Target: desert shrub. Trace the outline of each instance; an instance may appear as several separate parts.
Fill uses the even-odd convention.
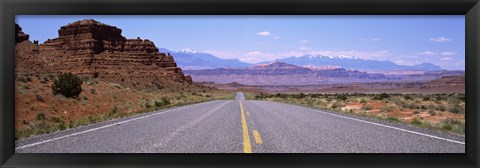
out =
[[[335,103],[331,105],[331,107],[332,109],[336,109],[337,107],[337,103],[336,105]]]
[[[92,89],[94,88],[90,89],[90,93],[94,94],[98,93],[96,91],[96,89]]]
[[[442,104],[441,104],[437,106],[436,109],[437,110],[442,111],[446,111],[446,107]]]
[[[436,114],[436,113],[433,109],[429,109],[428,113],[432,116],[435,116]]]
[[[399,122],[400,120],[398,118],[389,116],[389,117],[386,118],[386,120],[394,122]]]
[[[459,120],[451,119],[447,119],[442,122],[445,124],[460,125],[462,125],[464,123]]]
[[[421,121],[415,118],[415,120],[414,118],[411,122],[411,124],[416,125],[420,125],[423,123]]]
[[[343,101],[347,100],[347,97],[346,96],[342,94],[343,95],[340,95],[336,96],[337,101],[338,100],[342,100]]]
[[[424,96],[423,101],[429,101],[431,99],[429,97],[425,97]]]
[[[25,83],[29,82],[27,81],[27,77],[23,76],[21,76],[17,78],[18,80],[19,81]]]
[[[380,110],[383,112],[391,112],[392,111],[397,107],[393,106],[386,106],[388,107],[384,107]]]
[[[306,96],[302,91],[302,93],[295,95],[294,94],[294,98],[298,99],[302,99],[306,97]]]
[[[413,100],[409,95],[405,95],[404,98],[406,100]]]
[[[50,118],[52,119],[51,120],[58,123],[63,122],[63,118],[62,120],[60,117],[54,116]]]
[[[416,110],[412,112],[414,113],[412,114],[417,114],[421,113],[417,110]]]
[[[59,130],[65,130],[66,129],[65,122],[64,124],[63,122],[59,124],[58,127]]]
[[[372,110],[372,106],[368,105],[363,105],[361,108],[361,110]]]
[[[162,101],[167,105],[171,104],[170,99],[168,97],[164,97],[163,96]]]
[[[117,112],[119,111],[117,107],[118,106],[114,106],[111,112],[113,114],[119,113]]]
[[[360,101],[360,103],[365,104],[367,103],[367,99],[365,98],[361,98]]]
[[[463,113],[463,109],[458,105],[454,105],[447,110],[450,112],[456,114]]]
[[[43,112],[39,112],[36,116],[36,119],[40,121],[47,119],[46,118],[45,114]]]
[[[443,125],[442,128],[442,129],[447,130],[452,130],[453,128],[453,126],[449,123],[447,123]]]
[[[153,107],[151,103],[150,105],[150,102],[146,102],[145,105],[146,108],[149,109]]]
[[[155,101],[155,103],[154,103],[156,107],[160,107],[164,105],[163,104],[161,101]]]
[[[381,93],[381,94],[373,98],[376,100],[381,100],[385,99],[390,98],[390,95],[386,93]]]
[[[341,102],[336,102],[332,104],[331,107],[333,109],[335,109],[341,107],[346,107],[346,104]],[[313,105],[313,102],[312,103]]]
[[[52,88],[53,94],[57,95],[59,93],[65,96],[66,97],[78,97],[81,92],[82,92],[82,88],[81,86],[83,82],[84,81],[77,76],[71,73],[63,73],[57,76],[58,79],[55,79],[51,88]]]

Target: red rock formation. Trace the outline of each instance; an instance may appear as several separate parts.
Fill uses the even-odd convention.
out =
[[[107,25],[90,19],[73,22],[60,28],[58,38],[48,40],[43,44],[37,45],[30,42],[19,43],[17,46],[17,68],[19,72],[26,73],[52,73],[71,72],[77,74],[100,78],[129,85],[148,88],[161,85],[160,83],[167,81],[184,82],[191,83],[191,77],[185,77],[181,69],[177,67],[173,57],[160,52],[153,42],[147,39],[143,40],[139,38],[135,39],[127,39],[121,35],[122,30],[116,27]]]
[[[15,42],[17,43],[28,40],[29,39],[29,35],[28,35],[23,32],[22,33],[22,28],[17,24],[15,24]]]

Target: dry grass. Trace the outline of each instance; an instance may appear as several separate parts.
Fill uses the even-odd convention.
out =
[[[364,116],[373,117],[379,119],[395,122],[400,122],[430,129],[446,131],[446,132],[465,135],[465,95],[461,94],[356,94],[358,93],[350,94],[284,94],[280,93],[274,94],[252,94],[247,97],[253,99],[275,101],[309,106],[315,108]]]

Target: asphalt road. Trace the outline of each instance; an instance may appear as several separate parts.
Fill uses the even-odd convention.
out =
[[[465,146],[463,137],[379,121],[374,121],[358,117],[321,111],[303,107],[274,102],[249,100],[245,100],[243,93],[237,93],[235,100],[218,100],[186,106],[105,122],[99,123],[59,132],[20,140],[16,141],[16,152],[23,153],[465,153]]]

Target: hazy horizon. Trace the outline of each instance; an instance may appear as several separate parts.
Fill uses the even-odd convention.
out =
[[[30,41],[39,40],[41,44],[48,39],[58,38],[58,29],[66,24],[83,19],[94,19],[100,22],[123,29],[122,35],[128,38],[139,38],[152,40],[158,48],[166,48],[170,50],[180,50],[186,48],[201,52],[205,52],[224,59],[236,59],[249,63],[256,63],[294,56],[313,55],[355,57],[363,59],[391,61],[400,65],[414,65],[424,63],[431,63],[448,70],[465,70],[465,21],[463,15],[435,16],[112,16],[96,16],[18,15],[15,20],[22,28],[25,33],[30,35]]]

